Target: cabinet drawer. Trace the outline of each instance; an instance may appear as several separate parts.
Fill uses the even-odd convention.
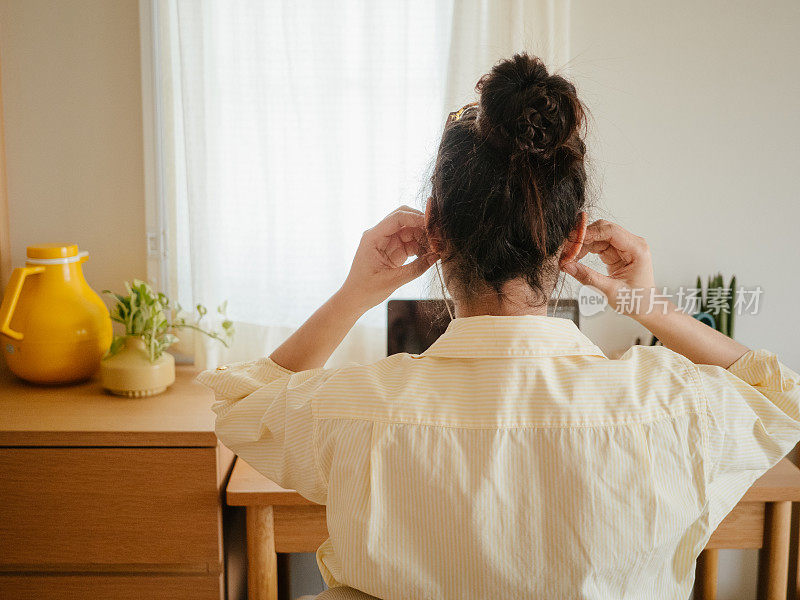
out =
[[[34,576],[4,575],[0,574],[0,596],[5,600],[47,600],[51,599],[94,600],[105,598],[117,600],[154,600],[158,599],[171,600],[219,600],[221,596],[221,575],[207,575],[203,576],[195,575],[186,576],[174,575],[38,575]]]
[[[216,448],[0,448],[0,570],[36,570],[44,566],[76,572],[102,570],[102,565],[115,565],[118,571],[149,569],[154,565],[175,565],[176,570],[186,571],[186,565],[194,565],[190,570],[215,574],[221,571],[221,519],[217,481]]]

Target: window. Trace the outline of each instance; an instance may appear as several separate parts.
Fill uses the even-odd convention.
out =
[[[153,95],[151,239],[156,255],[150,276],[186,307],[201,302],[211,307],[227,299],[229,316],[237,323],[237,337],[232,352],[208,355],[198,339],[196,360],[205,366],[221,360],[243,360],[267,353],[321,304],[344,280],[361,233],[401,203],[422,207],[444,119],[449,110],[470,100],[476,79],[520,40],[517,2],[501,3],[416,0],[382,2],[305,0],[220,2],[189,0],[165,0],[149,5],[153,70],[146,82]],[[385,353],[385,309],[380,307],[365,315],[337,355],[340,359],[373,360]],[[429,281],[417,281],[397,293],[404,297],[428,296]]]

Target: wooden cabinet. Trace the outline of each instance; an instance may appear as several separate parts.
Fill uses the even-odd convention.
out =
[[[225,557],[222,534],[222,495],[233,456],[213,435],[212,393],[193,381],[194,372],[180,367],[176,384],[165,394],[145,399],[124,399],[105,394],[97,382],[68,387],[36,388],[5,376],[0,388],[0,597],[5,598],[168,598],[219,599],[225,597]]]

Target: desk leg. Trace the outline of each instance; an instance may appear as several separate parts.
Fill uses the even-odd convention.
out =
[[[765,599],[770,600],[785,600],[787,596],[789,549],[789,545],[791,522],[791,502],[775,502],[767,504],[768,510],[768,526],[766,544],[766,564]]]
[[[706,549],[701,552],[698,558],[696,569],[695,588],[695,592],[694,596],[695,600],[716,600],[717,594],[718,572],[718,549]]]
[[[273,510],[271,506],[249,506],[246,511],[247,529],[247,558],[248,600],[277,600],[278,596],[277,575],[277,556],[275,550],[273,520]]]

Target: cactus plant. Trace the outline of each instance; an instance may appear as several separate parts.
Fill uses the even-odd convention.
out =
[[[728,300],[729,315],[727,335],[732,338],[734,337],[734,324],[736,293],[736,276],[734,275],[731,279],[729,287],[730,293]]]
[[[699,300],[700,300],[698,308],[700,313],[704,313],[708,311],[704,301],[703,294],[702,278],[698,275],[696,285],[696,289],[698,290]]]
[[[704,294],[701,283],[701,277],[696,278],[700,302],[700,312],[694,316],[711,317],[717,330],[729,337],[734,337],[734,328],[736,285],[736,278],[734,274],[729,285],[725,286],[723,275],[719,273],[714,276],[709,276]]]

